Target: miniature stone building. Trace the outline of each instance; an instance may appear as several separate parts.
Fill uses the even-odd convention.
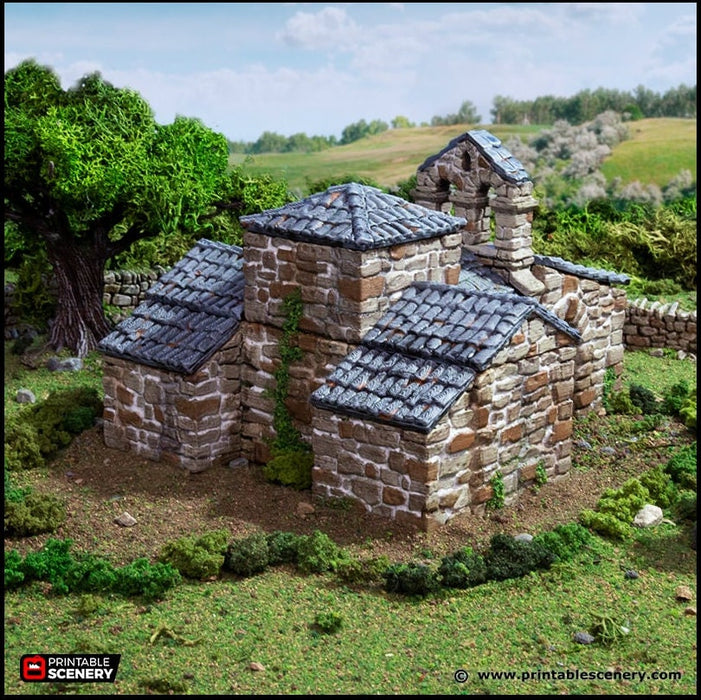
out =
[[[518,161],[488,132],[470,131],[419,167],[414,204],[357,183],[336,186],[290,205],[240,219],[245,231],[243,248],[202,241],[150,291],[145,302],[100,343],[105,357],[105,441],[112,446],[171,461],[192,470],[240,458],[262,464],[270,458],[274,405],[271,395],[285,320],[284,302],[293,291],[300,292],[304,310],[296,338],[304,358],[291,366],[287,406],[300,432],[313,448],[312,491],[319,496],[354,498],[374,513],[430,528],[463,511],[482,509],[492,495],[493,477],[500,476],[508,499],[533,480],[540,465],[551,479],[569,471],[573,415],[600,407],[605,370],[621,371],[625,309],[625,277],[534,254],[531,248],[532,183]],[[495,237],[491,242],[490,213],[494,212]]]

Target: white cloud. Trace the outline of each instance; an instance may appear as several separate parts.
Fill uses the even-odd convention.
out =
[[[296,47],[313,50],[334,48],[340,50],[350,48],[358,41],[358,26],[347,14],[343,9],[336,7],[326,7],[315,14],[300,11],[287,21],[283,30],[277,36],[286,44]]]

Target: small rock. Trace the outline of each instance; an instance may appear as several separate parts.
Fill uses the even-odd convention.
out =
[[[601,448],[601,450],[600,450],[602,454],[610,455],[614,455],[616,454],[616,450],[614,448],[607,446]]]
[[[527,533],[520,533],[516,535],[515,534],[514,539],[517,541],[526,542],[530,542],[533,540],[533,536],[531,534]]]
[[[265,668],[261,663],[257,662],[251,662],[249,665],[249,669],[254,672],[263,671],[265,670]]]
[[[634,526],[644,528],[659,525],[663,518],[663,512],[660,507],[650,504],[646,504],[639,510],[634,519],[633,524]]]
[[[126,511],[114,519],[114,522],[119,525],[125,527],[130,527],[134,526],[137,522],[135,518]]]
[[[228,463],[229,468],[242,468],[248,466],[248,460],[244,457],[234,459]]]
[[[46,361],[46,368],[53,372],[58,371],[80,371],[83,367],[83,362],[81,358],[73,357],[62,360],[57,357],[53,356]]]
[[[23,404],[28,403],[32,404],[36,402],[36,396],[31,390],[27,389],[19,389],[16,395],[16,401]]]
[[[637,579],[639,578],[639,574],[637,571],[633,570],[626,570],[624,574],[625,578],[628,579]]]
[[[592,447],[591,443],[584,439],[579,439],[581,440],[577,440],[575,444],[579,447],[587,450],[592,449]]]
[[[693,594],[690,588],[686,586],[678,586],[675,592],[675,596],[677,600],[682,601],[689,601],[693,599]]]
[[[573,639],[575,643],[584,644],[591,644],[595,641],[595,637],[590,634],[586,632],[580,632],[576,632]]]
[[[695,607],[690,606],[685,608],[684,613],[685,615],[690,616],[695,616],[697,615],[697,611]]]
[[[296,508],[296,514],[301,517],[305,517],[307,515],[314,514],[315,510],[314,506],[310,503],[306,502],[300,502]]]

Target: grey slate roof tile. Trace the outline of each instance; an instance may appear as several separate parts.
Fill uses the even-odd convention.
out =
[[[419,171],[426,170],[446,153],[465,141],[469,141],[478,149],[481,154],[502,177],[508,181],[515,183],[530,181],[530,177],[519,160],[508,151],[497,137],[485,130],[471,130],[450,141],[448,145],[438,153],[428,158],[418,169]]]
[[[570,262],[558,257],[537,255],[533,255],[535,264],[541,265],[582,278],[590,279],[610,286],[615,285],[626,285],[630,283],[630,277],[626,275],[605,270],[586,266]]]
[[[232,337],[242,317],[244,283],[242,250],[238,247],[201,239],[176,265],[159,279],[146,294],[144,300],[129,317],[116,326],[99,344],[99,349],[107,355],[187,375],[195,371]]]
[[[363,251],[439,236],[460,230],[466,223],[465,219],[431,210],[375,188],[354,183],[349,183],[330,187],[324,192],[311,195],[305,199],[265,212],[241,217],[240,222],[248,230],[252,232],[294,240],[311,242]]]
[[[311,395],[312,404],[328,410],[365,417],[422,432],[429,432],[461,394],[468,389],[477,373],[489,367],[496,354],[507,345],[526,319],[538,316],[578,342],[582,339],[577,331],[531,298],[493,288],[487,291],[436,283],[418,282],[406,289],[402,296],[366,334],[361,345],[346,356],[327,379],[326,383]],[[355,383],[363,375],[363,385]]]

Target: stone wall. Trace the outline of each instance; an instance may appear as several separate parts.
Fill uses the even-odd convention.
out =
[[[630,350],[653,348],[666,348],[693,355],[697,355],[697,311],[687,312],[679,309],[678,303],[662,304],[644,299],[638,299],[628,303],[623,331],[625,347]]]
[[[583,414],[600,408],[603,395],[604,379],[607,368],[613,368],[618,377],[622,373],[624,356],[623,329],[625,323],[627,299],[625,290],[590,279],[582,278],[540,265],[533,265],[533,274],[545,285],[545,291],[539,300],[542,304],[578,330],[582,336],[582,342],[577,348],[575,356],[574,387],[573,399],[575,415]]]
[[[483,511],[493,492],[490,481],[497,472],[502,475],[507,501],[513,500],[521,487],[534,481],[537,464],[541,463],[550,479],[563,475],[570,470],[575,358],[576,349],[568,338],[538,320],[525,323],[510,345],[499,353],[489,369],[477,375],[474,386],[460,398],[432,431],[427,434],[366,420],[360,420],[313,407],[313,493],[327,497],[347,497],[362,502],[369,511],[381,516],[409,522],[429,530],[465,510]]]
[[[102,359],[105,391],[104,416],[104,439],[108,447],[134,452],[152,460],[166,461],[194,472],[203,470],[213,465],[226,463],[241,454],[240,428],[241,424],[241,341],[238,333],[194,375],[186,376],[106,356]]]

